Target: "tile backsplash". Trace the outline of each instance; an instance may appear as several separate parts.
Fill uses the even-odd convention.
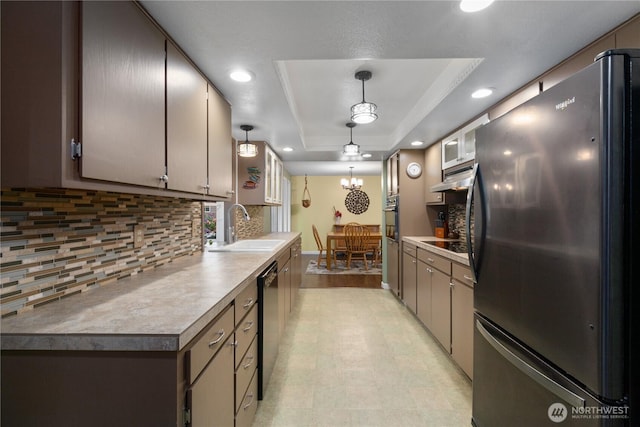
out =
[[[202,203],[185,199],[66,189],[2,189],[1,193],[0,264],[0,300],[2,317],[16,314],[97,286],[105,285],[202,250]],[[144,227],[144,241],[141,247],[134,249],[133,230],[135,224]]]
[[[465,240],[466,238],[465,220],[466,214],[466,204],[449,204],[448,207],[448,221],[449,231],[458,233],[460,239]],[[471,219],[471,233],[472,239],[474,234],[474,225],[473,206],[472,204]]]
[[[251,238],[262,235],[264,232],[264,211],[265,207],[260,205],[247,205],[245,207],[250,217],[249,221],[245,220],[240,209],[235,209],[235,218],[236,230],[238,239],[244,239]]]

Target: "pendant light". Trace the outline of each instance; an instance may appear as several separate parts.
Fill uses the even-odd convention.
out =
[[[249,125],[241,125],[240,128],[245,131],[246,136],[245,141],[238,144],[237,151],[238,156],[243,157],[255,157],[258,153],[258,149],[256,145],[249,142],[248,137],[248,131],[253,130],[253,126]]]
[[[348,179],[346,178],[341,179],[341,184],[343,188],[344,189],[350,191],[357,190],[361,189],[361,188],[363,184],[363,180],[362,179],[358,179],[353,177],[353,166],[350,166],[350,176]]]
[[[367,102],[365,100],[364,82],[372,77],[372,73],[369,71],[360,71],[355,73],[355,78],[362,81],[362,102],[356,104],[351,107],[351,120],[356,123],[361,124],[366,124],[375,121],[378,117],[376,113],[377,106],[373,103]]]
[[[345,124],[347,125],[346,126],[350,128],[350,142],[347,144],[343,146],[343,154],[346,156],[356,156],[360,154],[360,147],[358,144],[354,144],[352,140],[352,131],[354,126],[355,128],[356,124],[357,123],[350,122]]]

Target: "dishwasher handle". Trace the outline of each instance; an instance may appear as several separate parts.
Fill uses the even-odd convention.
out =
[[[274,261],[258,278],[261,283],[262,283],[264,287],[269,287],[277,278],[277,274],[278,270],[277,265],[277,261]]]

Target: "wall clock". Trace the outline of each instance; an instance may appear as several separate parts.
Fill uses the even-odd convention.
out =
[[[411,178],[418,178],[422,173],[422,167],[419,163],[413,162],[407,165],[406,171],[407,175]]]

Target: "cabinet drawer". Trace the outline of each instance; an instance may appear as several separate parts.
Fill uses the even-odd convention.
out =
[[[277,258],[278,267],[279,272],[283,266],[290,260],[291,256],[291,247],[289,247]]]
[[[192,383],[196,378],[204,367],[215,354],[225,343],[231,334],[233,336],[234,324],[234,311],[229,307],[226,311],[212,322],[199,337],[195,338],[195,343],[186,354],[186,361],[189,375],[188,382]]]
[[[454,279],[455,279],[473,288],[474,284],[472,277],[471,272],[469,267],[456,263],[452,263],[452,275]]]
[[[257,344],[258,340],[255,337],[248,350],[242,359],[236,370],[235,378],[236,388],[236,395],[235,399],[236,405],[236,411],[240,410],[240,405],[246,393],[247,389],[257,367]]]
[[[257,285],[254,283],[249,285],[235,298],[235,325],[238,326],[240,322],[256,303],[257,301]]]
[[[254,374],[250,384],[237,412],[235,427],[250,427],[253,422],[257,408],[258,401],[257,396],[257,374]]]
[[[438,255],[434,253],[418,247],[417,256],[419,260],[443,272],[448,275],[451,275],[451,261],[448,259]]]
[[[191,421],[189,425],[193,427],[214,425],[219,426],[233,426],[235,409],[233,392],[234,382],[233,365],[234,349],[229,344],[230,338],[224,339],[225,345],[216,355],[197,380],[187,391],[187,406],[190,410],[191,416]]]
[[[418,248],[414,245],[403,243],[402,248],[403,246],[403,252],[413,257],[416,257],[417,249]]]
[[[249,347],[256,335],[258,326],[257,321],[257,309],[255,305],[246,317],[240,323],[237,327],[235,336],[236,342],[236,367],[240,362],[240,360]]]

